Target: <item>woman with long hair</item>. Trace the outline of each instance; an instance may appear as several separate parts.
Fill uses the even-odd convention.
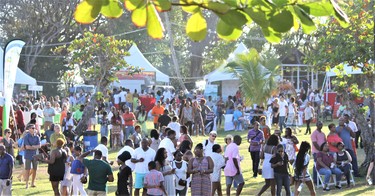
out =
[[[122,128],[121,129],[122,121],[122,120],[118,110],[116,110],[115,109],[114,114],[111,119],[112,129],[111,129],[112,147],[116,150],[121,145],[120,136]]]
[[[189,133],[191,136],[192,134],[192,127],[194,120],[193,112],[193,108],[191,107],[191,103],[188,101],[186,101],[185,106],[182,110],[181,118],[181,124],[182,124],[188,127]]]
[[[199,103],[195,100],[192,105],[193,105],[193,117],[194,131],[197,137],[198,135],[199,137],[199,132],[201,131],[202,136],[205,136],[204,125],[204,124],[201,113],[202,110]]]
[[[194,150],[195,157],[189,160],[187,173],[192,175],[191,182],[191,194],[194,195],[203,195],[207,196],[211,195],[211,183],[210,174],[213,172],[214,164],[211,158],[209,157],[203,156],[203,145],[204,144],[201,143],[197,144]]]
[[[172,167],[167,159],[167,153],[166,149],[162,147],[157,150],[154,161],[156,162],[156,170],[160,171],[163,174],[164,178],[164,182],[163,182],[167,195],[173,195],[177,194],[175,192],[175,171],[176,169]]]
[[[160,135],[157,129],[152,129],[150,132],[150,138],[151,136],[150,143],[150,148],[151,148],[156,151],[158,150],[160,143],[161,142]]]
[[[141,105],[139,110],[136,114],[136,119],[138,124],[140,125],[144,135],[147,136],[148,134],[146,123],[147,119],[147,111],[145,110],[145,106],[143,105]]]
[[[300,144],[300,148],[296,158],[296,160],[293,165],[294,166],[295,176],[294,175],[295,180],[294,185],[295,183],[295,196],[299,195],[301,191],[302,183],[305,183],[309,189],[310,193],[311,196],[315,196],[315,192],[314,185],[312,182],[308,169],[308,165],[310,160],[310,154],[311,146],[308,142],[304,141]]]
[[[274,171],[271,165],[270,161],[272,157],[276,154],[277,150],[277,145],[279,144],[279,140],[277,136],[275,135],[271,135],[261,151],[261,153],[260,158],[263,159],[262,174],[262,176],[265,180],[265,184],[261,189],[257,195],[262,195],[270,186],[271,188],[271,195],[275,195],[275,188]]]

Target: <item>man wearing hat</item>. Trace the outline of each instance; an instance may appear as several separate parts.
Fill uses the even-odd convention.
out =
[[[233,114],[232,120],[235,128],[235,131],[239,131],[244,129],[244,116],[242,110],[242,106],[240,105],[239,104]],[[241,124],[241,128],[240,130],[240,126]]]
[[[217,132],[215,131],[211,131],[209,134],[209,138],[202,142],[203,146],[204,154],[204,156],[211,156],[211,155],[213,152],[213,145],[217,143],[216,140],[215,142],[217,136]]]

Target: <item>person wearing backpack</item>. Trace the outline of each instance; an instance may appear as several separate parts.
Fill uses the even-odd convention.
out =
[[[209,156],[213,153],[212,148],[213,150],[213,145],[216,144],[216,140],[215,142],[217,136],[217,132],[215,131],[211,131],[209,134],[209,138],[203,141],[202,143],[204,152],[204,156]]]

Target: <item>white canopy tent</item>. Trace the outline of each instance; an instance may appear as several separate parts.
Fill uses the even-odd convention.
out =
[[[348,64],[344,64],[344,66],[343,71],[339,70],[335,67],[335,68],[330,69],[330,71],[326,72],[326,76],[329,77],[337,76],[337,73],[340,72],[344,72],[341,74],[362,74],[364,73],[360,70],[362,69],[357,68],[353,68],[353,66],[349,66]]]
[[[229,62],[233,61],[236,55],[239,54],[243,53],[248,51],[248,50],[245,45],[241,42],[237,47],[229,56],[225,62],[218,68],[214,71],[204,76],[204,80],[208,83],[214,82],[217,81],[236,80],[240,80],[227,70],[226,66]]]
[[[135,44],[129,49],[130,56],[125,57],[126,62],[130,65],[135,66],[139,66],[139,67],[144,69],[144,71],[152,71],[156,72],[156,81],[159,82],[168,83],[171,81],[170,80],[169,76],[163,73],[154,67],[143,55]]]

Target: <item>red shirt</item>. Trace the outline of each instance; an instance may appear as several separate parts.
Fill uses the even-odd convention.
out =
[[[134,126],[135,116],[132,112],[128,112],[130,113],[123,113],[123,114],[122,116],[125,122],[124,125],[127,126]]]
[[[328,135],[327,138],[327,142],[329,146],[329,151],[332,152],[338,152],[338,150],[335,144],[334,146],[332,143],[336,143],[337,144],[338,142],[342,142],[342,140],[339,136],[338,134],[334,134],[332,135]]]

